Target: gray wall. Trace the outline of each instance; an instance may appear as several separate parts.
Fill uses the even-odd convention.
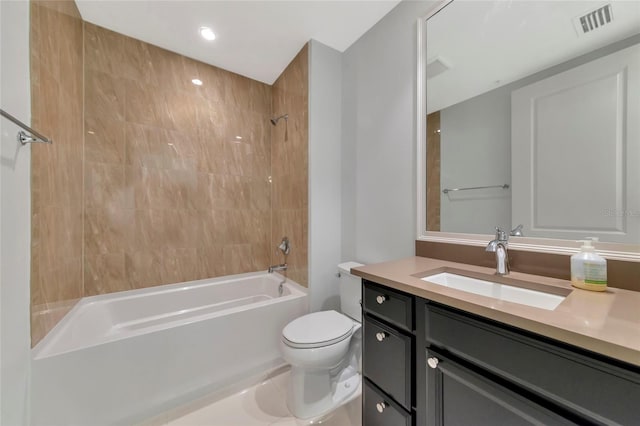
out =
[[[30,243],[30,146],[20,147],[15,139],[19,127],[0,117],[0,304],[0,425],[20,425],[29,424],[28,401],[30,365],[29,278]],[[30,120],[29,39],[29,2],[1,1],[0,9],[0,106],[28,124]]]
[[[511,95],[512,91],[594,60],[640,42],[639,34],[552,67],[452,106],[441,110],[441,185],[448,188],[511,183]],[[511,190],[489,189],[441,195],[441,230],[450,232],[480,233],[485,234],[493,232],[493,228],[498,225],[508,228],[519,223],[511,223]]]
[[[336,276],[337,266],[341,259],[341,131],[341,76],[342,56],[339,52],[312,39],[309,48],[309,275],[310,307],[312,311],[340,308],[338,280]]]
[[[378,262],[414,255],[414,243],[416,236],[415,130],[417,19],[427,13],[438,2],[424,1],[403,1],[365,34],[343,54],[342,133],[342,259],[369,263]]]

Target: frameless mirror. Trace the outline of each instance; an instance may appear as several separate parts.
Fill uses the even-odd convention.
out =
[[[526,237],[572,240],[594,237],[606,242],[640,245],[640,1],[595,2],[591,1],[467,1],[453,0],[425,21],[424,74],[426,94],[424,141],[422,178],[426,179],[419,195],[423,234],[445,233],[490,234],[496,225],[509,231],[522,223],[521,233]]]

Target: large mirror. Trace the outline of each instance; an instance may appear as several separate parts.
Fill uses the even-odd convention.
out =
[[[559,245],[554,240],[568,241],[594,237],[605,243],[622,243],[625,250],[637,251],[640,240],[640,1],[469,1],[455,0],[446,3],[424,21],[419,40],[420,81],[419,106],[419,178],[419,237],[490,235],[496,225],[525,237],[546,240],[525,240],[536,244]]]

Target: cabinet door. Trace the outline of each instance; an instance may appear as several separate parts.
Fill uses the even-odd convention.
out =
[[[411,426],[411,415],[382,392],[365,379],[363,383],[363,425],[370,426]]]
[[[564,425],[574,423],[508,389],[480,374],[470,370],[433,350],[427,350],[426,358],[428,362],[427,375],[427,426],[453,426],[488,426],[507,425],[511,426],[528,425]]]

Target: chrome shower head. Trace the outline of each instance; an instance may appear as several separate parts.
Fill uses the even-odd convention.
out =
[[[275,117],[270,119],[271,124],[275,126],[278,122],[279,120],[284,118],[285,122],[286,121],[288,120],[288,114],[284,114],[278,117]]]

